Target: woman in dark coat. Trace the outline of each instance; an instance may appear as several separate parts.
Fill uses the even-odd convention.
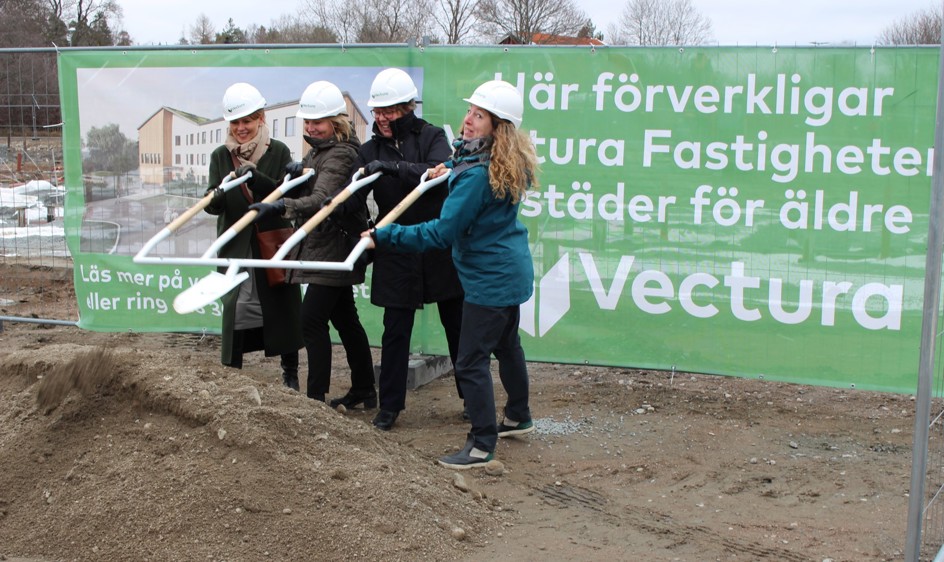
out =
[[[449,249],[433,249],[420,253],[410,253],[382,246],[376,250],[372,272],[371,303],[384,308],[380,375],[380,410],[372,422],[379,429],[390,430],[405,406],[411,339],[416,311],[428,303],[437,303],[439,318],[445,332],[450,358],[455,365],[462,319],[463,292]],[[407,73],[397,68],[389,68],[380,72],[373,81],[368,105],[374,109],[373,137],[361,146],[354,167],[364,167],[366,176],[380,171],[384,175],[356,193],[363,200],[372,189],[379,210],[378,219],[384,218],[419,182],[422,174],[448,159],[452,152],[443,129],[432,125],[415,115],[417,89]],[[438,218],[448,192],[444,184],[426,193],[396,220],[396,224],[411,225]],[[332,405],[343,404],[348,407],[361,401],[361,396],[352,391],[345,397],[332,401]],[[353,198],[344,209],[354,206]]]
[[[217,216],[217,234],[221,235],[247,212],[250,204],[263,199],[277,187],[286,164],[291,161],[291,153],[286,145],[269,137],[264,111],[265,101],[257,89],[247,83],[237,83],[228,88],[223,98],[224,116],[229,123],[227,141],[211,154],[209,172],[210,191],[217,193],[206,211]],[[265,268],[251,269],[247,280],[222,297],[223,306],[221,360],[224,365],[241,369],[244,353],[262,350],[267,357],[281,355],[283,383],[298,391],[298,351],[302,346],[300,315],[301,296],[298,286],[285,284],[270,287]],[[261,258],[255,232],[290,227],[289,221],[274,217],[243,230],[220,249],[219,256],[223,258]],[[244,184],[225,193],[216,188],[234,170],[239,177],[250,171],[253,176]]]
[[[376,407],[376,391],[374,387],[373,361],[366,333],[359,319],[352,287],[364,282],[366,265],[360,264],[351,271],[309,270],[290,270],[290,283],[308,283],[302,306],[302,333],[308,356],[308,377],[306,393],[309,397],[324,402],[330,386],[332,356],[329,323],[334,326],[345,349],[351,374],[351,388],[365,397],[365,407]],[[350,182],[349,172],[360,144],[348,118],[346,103],[341,92],[335,85],[325,81],[318,81],[309,85],[301,96],[297,116],[304,120],[305,141],[312,147],[301,162],[290,163],[286,169],[295,176],[305,168],[314,169],[315,176],[289,196],[273,204],[259,203],[251,207],[260,211],[260,220],[268,216],[293,219],[300,225],[320,210],[327,201]],[[294,260],[344,262],[350,251],[349,241],[339,220],[327,219],[304,239]],[[358,228],[366,228],[366,212],[361,223],[348,226],[351,236],[357,238]]]

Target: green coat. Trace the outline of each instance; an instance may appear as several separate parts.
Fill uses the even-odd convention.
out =
[[[263,330],[245,330],[242,339],[242,352],[264,350],[266,357],[299,350],[303,345],[300,316],[301,298],[300,288],[296,285],[286,284],[275,287],[268,286],[265,269],[252,269],[263,313]],[[285,144],[271,139],[269,148],[259,161],[253,175],[251,193],[255,202],[260,201],[282,183],[285,165],[291,161],[291,152]],[[219,258],[259,258],[259,251],[254,231],[258,227],[264,230],[293,226],[288,220],[273,218],[263,223],[247,227],[220,249]],[[240,186],[226,192],[224,205],[207,207],[206,212],[217,216],[217,234],[220,235],[247,212],[249,203]],[[222,297],[223,306],[221,360],[224,365],[233,365],[236,361],[234,345],[235,305],[238,286]],[[211,155],[209,173],[209,188],[216,188],[227,175],[235,169],[232,158],[225,145],[217,148]]]

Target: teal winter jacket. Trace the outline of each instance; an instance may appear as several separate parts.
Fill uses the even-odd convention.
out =
[[[402,251],[421,252],[436,248],[452,248],[452,256],[468,302],[476,305],[498,307],[518,305],[528,300],[533,292],[534,274],[527,229],[518,219],[519,204],[511,204],[508,199],[496,199],[489,184],[487,160],[479,160],[474,156],[457,162],[449,161],[446,166],[456,167],[456,172],[449,179],[449,194],[443,205],[440,218],[409,226],[393,224],[375,231],[375,239],[378,245],[386,245]]]

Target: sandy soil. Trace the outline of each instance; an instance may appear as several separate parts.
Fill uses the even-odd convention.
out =
[[[434,459],[463,445],[466,429],[451,376],[412,391],[394,432],[382,433],[369,424],[373,411],[336,412],[280,385],[277,360],[252,354],[241,372],[219,365],[218,338],[176,334],[94,333],[71,327],[4,322],[0,334],[0,532],[0,560],[462,560],[466,561],[705,560],[848,561],[901,559],[905,537],[914,411],[913,397],[688,374],[538,363],[529,363],[537,431],[528,436],[500,440],[496,456],[505,472],[494,476],[479,470],[459,473],[436,466]],[[24,318],[58,304],[67,315],[76,308],[68,278],[24,287],[23,274],[45,279],[56,274],[35,268],[16,272],[16,286],[0,281],[0,313]],[[336,351],[332,397],[346,392],[349,380],[341,350]]]

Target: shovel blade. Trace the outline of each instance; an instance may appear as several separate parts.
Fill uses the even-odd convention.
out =
[[[225,275],[214,271],[187,289],[178,294],[173,303],[174,310],[180,314],[188,314],[208,305],[224,295],[247,279],[249,274],[246,270],[234,275]]]

